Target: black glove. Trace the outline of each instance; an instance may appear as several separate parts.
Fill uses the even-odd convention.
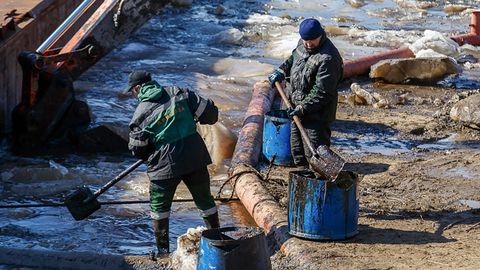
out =
[[[280,69],[276,69],[275,71],[268,76],[268,80],[270,81],[272,89],[275,85],[275,82],[279,81],[280,82],[284,80],[286,78]]]
[[[293,109],[287,109],[287,112],[289,116],[289,118],[293,119],[293,115],[294,117],[295,115],[299,117],[299,118],[303,117],[303,107],[302,109],[301,105],[299,105]]]

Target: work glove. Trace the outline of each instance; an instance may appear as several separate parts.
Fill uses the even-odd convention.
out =
[[[284,74],[280,69],[276,69],[275,71],[268,76],[268,80],[270,81],[272,89],[275,86],[275,82],[280,82],[284,80],[285,78]]]
[[[294,117],[295,115],[299,117],[300,118],[304,117],[303,116],[303,107],[302,109],[301,105],[296,106],[294,109],[287,109],[287,113],[288,113],[290,119],[293,119],[293,115]]]

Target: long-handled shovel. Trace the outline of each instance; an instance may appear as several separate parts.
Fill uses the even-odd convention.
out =
[[[138,161],[125,170],[94,193],[87,187],[85,186],[82,187],[73,192],[66,197],[64,203],[68,209],[75,220],[82,220],[86,218],[96,211],[96,210],[100,209],[101,205],[97,198],[98,197],[123,178],[142,164],[144,160],[138,160]]]
[[[326,180],[335,181],[340,172],[343,168],[345,164],[345,160],[330,149],[330,148],[324,145],[321,145],[315,150],[300,120],[298,116],[294,115],[293,119],[300,132],[302,136],[304,141],[312,153],[312,156],[309,160],[312,169],[326,179]],[[285,94],[284,90],[282,86],[279,82],[275,82],[275,85],[282,98],[288,109],[294,109]]]

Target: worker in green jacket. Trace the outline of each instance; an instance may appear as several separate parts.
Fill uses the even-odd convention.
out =
[[[207,167],[212,161],[203,140],[196,130],[196,123],[213,125],[218,120],[218,110],[213,101],[206,99],[187,89],[176,87],[165,87],[153,80],[149,72],[139,70],[132,72],[129,76],[129,83],[126,92],[131,92],[140,102],[129,125],[129,148],[135,156],[146,161],[148,165],[147,174],[150,180],[150,197],[151,215],[157,247],[159,254],[169,253],[169,217],[173,198],[178,184],[183,180],[191,193],[194,201],[202,216],[207,228],[219,228],[219,219],[217,209],[210,190],[210,179]]]
[[[268,76],[273,88],[276,82],[286,81],[286,94],[294,108],[289,112],[290,116],[297,115],[300,119],[315,149],[320,145],[330,146],[331,130],[331,125],[336,118],[336,114],[338,94],[337,87],[343,76],[343,60],[338,50],[327,36],[319,21],[312,18],[303,20],[299,28],[301,38],[289,58]],[[295,166],[307,166],[307,160],[313,155],[303,141],[296,125],[292,122],[291,129],[291,149]]]

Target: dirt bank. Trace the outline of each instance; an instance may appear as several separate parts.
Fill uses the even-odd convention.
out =
[[[293,261],[278,254],[274,258],[274,269],[317,269],[321,267],[340,269],[478,269],[480,265],[478,250],[480,243],[480,144],[478,140],[480,131],[469,129],[450,121],[445,113],[458,93],[452,89],[371,84],[362,84],[366,88],[391,97],[403,95],[408,101],[385,108],[375,108],[371,106],[354,106],[347,104],[339,104],[337,120],[334,127],[334,146],[348,162],[347,169],[358,172],[362,179],[359,185],[360,209],[359,234],[351,239],[334,242],[318,242],[298,240],[303,248],[301,261]],[[275,167],[270,172],[267,187],[284,208],[288,200],[286,170]],[[264,165],[263,172],[269,168]]]

